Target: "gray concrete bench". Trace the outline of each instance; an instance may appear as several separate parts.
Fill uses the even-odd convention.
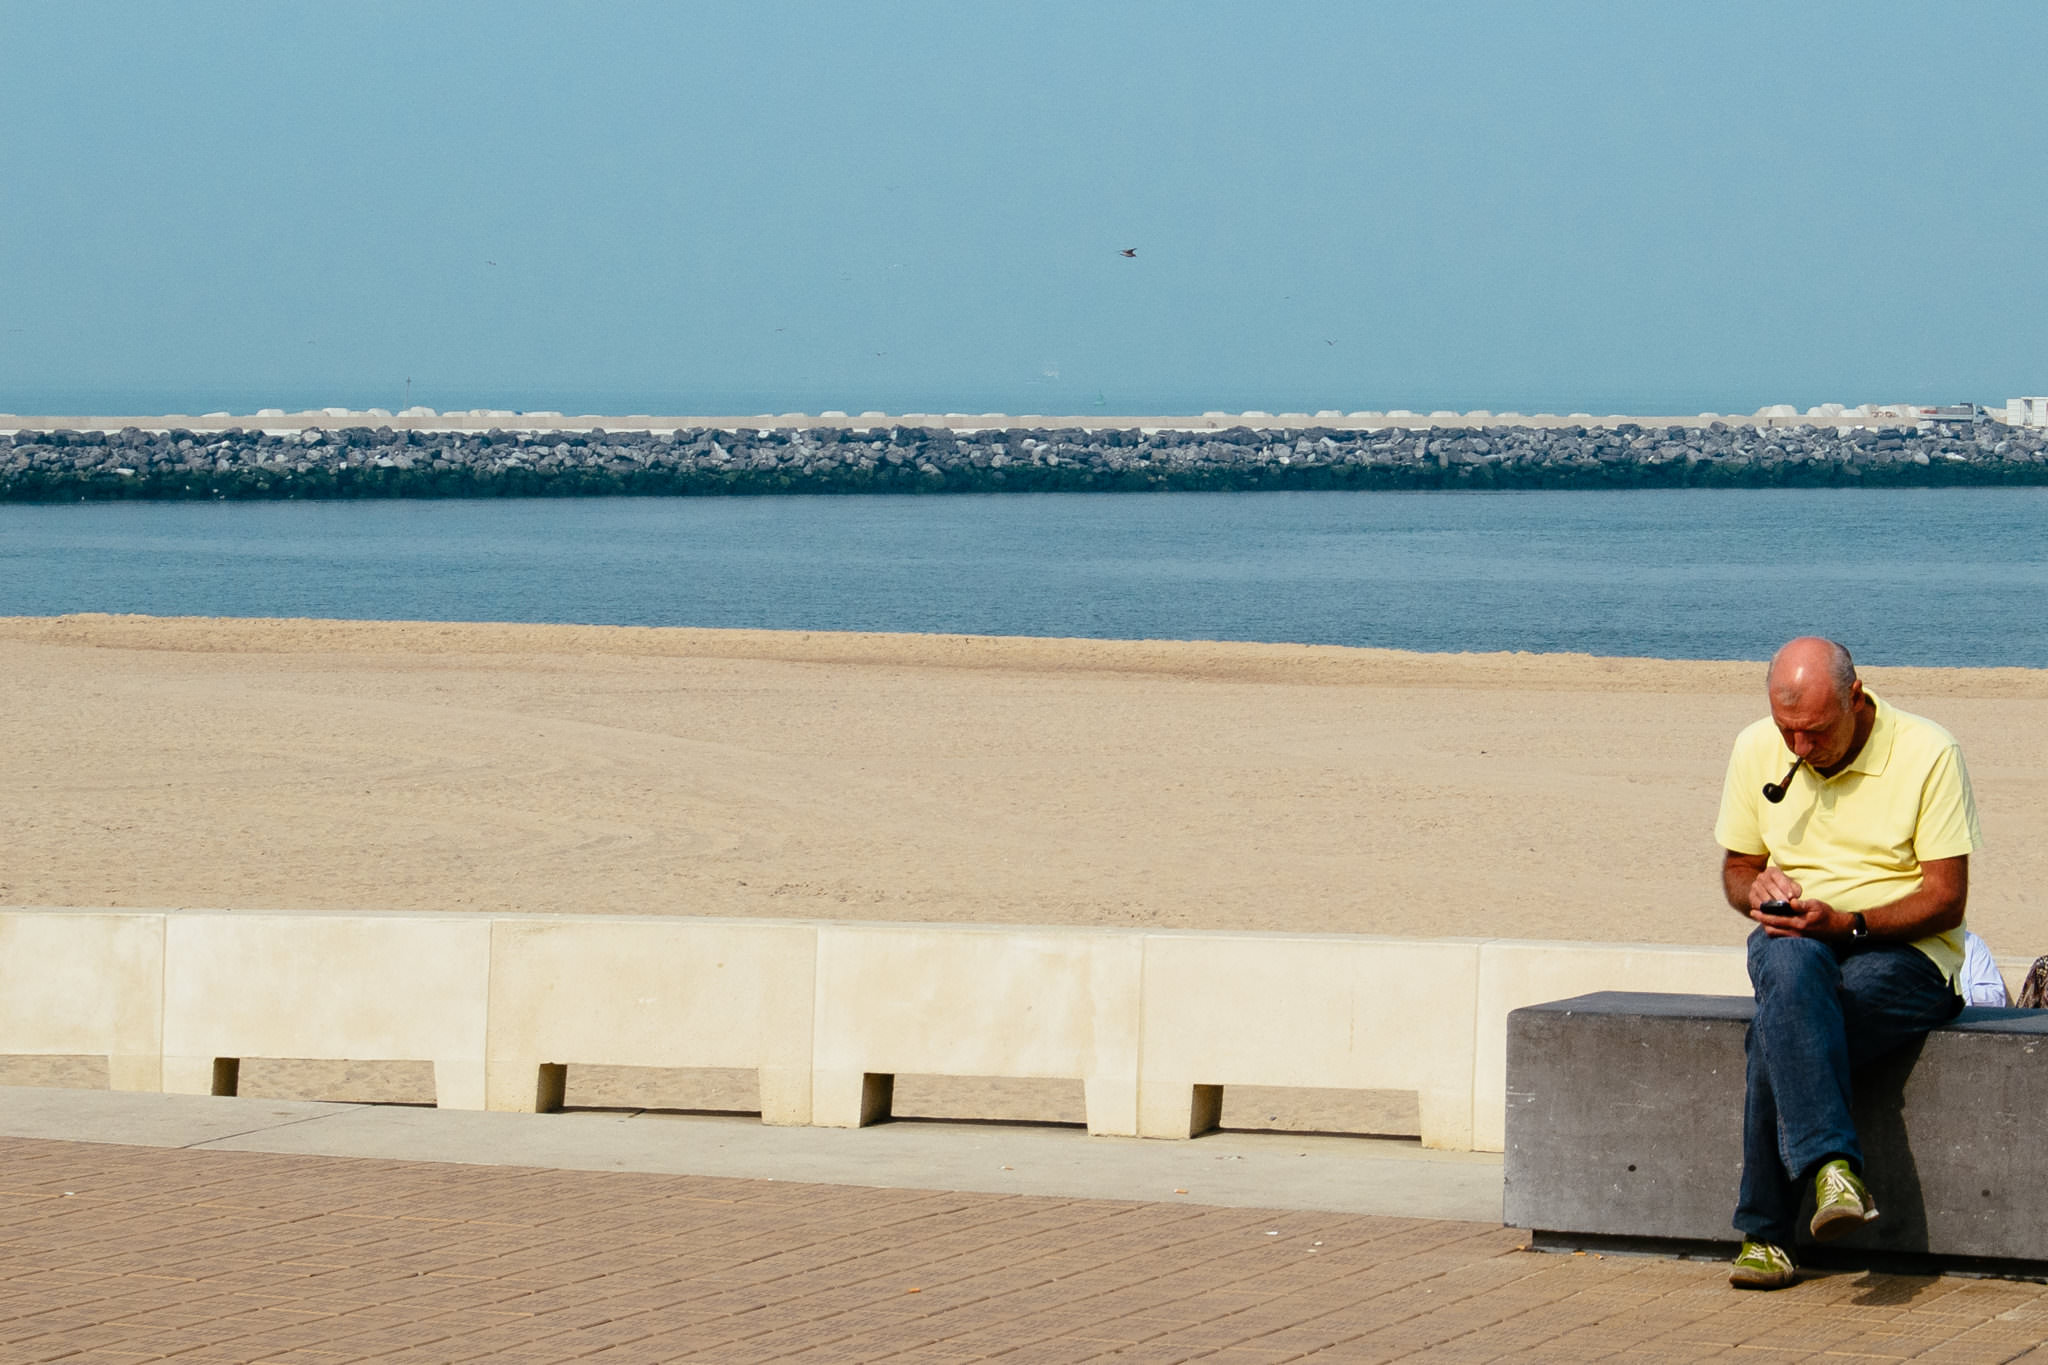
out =
[[[1739,1181],[1746,1034],[1754,1003],[1747,997],[1602,992],[1515,1010],[1507,1021],[1506,1222],[1531,1229],[1540,1247],[1645,1249],[1727,1255],[1737,1244],[1731,1221]],[[2048,1276],[2048,1011],[1971,1008],[1920,1043],[1857,1073],[1855,1112],[1880,1220],[1827,1247],[1803,1246],[1795,1252],[1803,1264],[1908,1269],[1973,1269],[2028,1278]]]

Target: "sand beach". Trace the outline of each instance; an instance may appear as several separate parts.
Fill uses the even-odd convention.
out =
[[[1427,655],[1314,646],[543,626],[75,616],[0,620],[7,856],[0,860],[0,904],[584,912],[1106,925],[1737,943],[1745,925],[1717,901],[1711,824],[1728,740],[1762,709],[1760,665],[1528,655]],[[1873,689],[1957,732],[1969,757],[1989,845],[1975,869],[1970,922],[2004,954],[2048,952],[2048,673],[2019,669],[1867,669]]]

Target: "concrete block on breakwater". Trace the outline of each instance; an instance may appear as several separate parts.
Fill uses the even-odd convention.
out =
[[[1240,426],[1211,430],[1099,427],[796,426],[751,428],[424,429],[412,426],[106,430],[23,426],[0,439],[0,501],[27,501],[954,492],[1317,489],[1401,490],[2048,484],[2048,431],[1984,422],[1937,426],[1754,425],[1708,424],[1518,425],[1353,428]]]

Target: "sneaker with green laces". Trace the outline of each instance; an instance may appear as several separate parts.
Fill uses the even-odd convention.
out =
[[[1836,1159],[1823,1165],[1815,1176],[1815,1212],[1810,1224],[1811,1235],[1818,1241],[1833,1240],[1878,1217],[1878,1210],[1863,1182],[1844,1159]]]
[[[1753,1240],[1745,1240],[1730,1270],[1729,1281],[1734,1287],[1752,1289],[1777,1289],[1793,1285],[1797,1279],[1797,1270],[1788,1252],[1775,1244]]]

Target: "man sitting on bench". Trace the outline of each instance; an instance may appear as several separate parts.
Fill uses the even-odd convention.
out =
[[[1798,1278],[1790,1253],[1802,1189],[1810,1181],[1815,1192],[1811,1236],[1831,1240],[1879,1216],[1862,1176],[1862,1154],[1850,1113],[1851,1071],[1956,1016],[1970,856],[1982,843],[1969,779],[1956,740],[1930,721],[1897,710],[1864,690],[1847,649],[1829,640],[1802,637],[1782,646],[1766,675],[1771,716],[1746,728],[1734,743],[1716,826],[1728,902],[1757,925],[1747,944],[1757,1008],[1748,1038],[1743,1170],[1734,1226],[1745,1240],[1729,1276],[1736,1287],[1779,1289]]]

